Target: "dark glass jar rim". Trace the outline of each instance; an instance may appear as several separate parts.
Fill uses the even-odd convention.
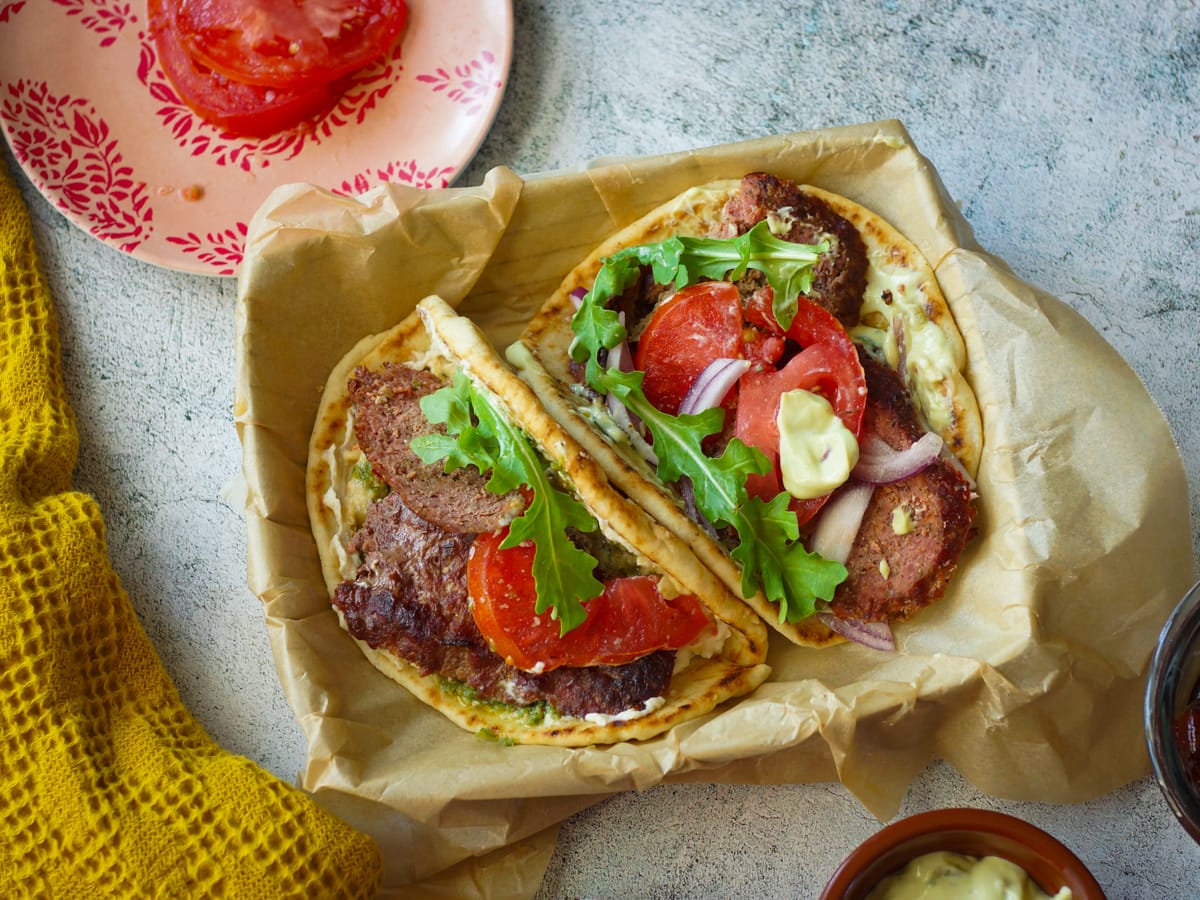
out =
[[[1196,842],[1200,844],[1200,796],[1187,773],[1174,730],[1175,719],[1192,698],[1198,666],[1191,661],[1200,657],[1200,582],[1197,582],[1184,596],[1162,628],[1151,661],[1144,703],[1145,729],[1149,754],[1155,778],[1164,797],[1176,818]]]

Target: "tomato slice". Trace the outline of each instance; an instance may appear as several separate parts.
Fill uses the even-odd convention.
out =
[[[823,307],[802,296],[798,298],[795,316],[786,332],[787,336],[804,348],[817,343],[830,343],[854,354],[853,345],[843,326],[835,316]],[[747,322],[767,332],[786,333],[775,317],[773,309],[774,292],[768,285],[751,294],[745,301],[744,314]]]
[[[736,287],[728,282],[709,281],[689,286],[680,290],[655,310],[638,340],[634,360],[635,368],[644,372],[643,390],[648,400],[660,410],[674,415],[691,385],[708,364],[717,358],[741,358],[743,329],[740,298]]]
[[[298,89],[273,89],[234,82],[195,62],[182,46],[168,0],[148,0],[150,26],[156,45],[160,65],[182,101],[200,117],[231,134],[254,137],[263,137],[290,127],[332,107],[338,95],[336,86],[324,83]]]
[[[797,314],[787,335],[805,348],[778,371],[750,371],[740,380],[734,434],[745,443],[758,448],[774,463],[773,471],[764,475],[750,475],[747,480],[747,492],[764,500],[771,500],[782,488],[778,457],[779,435],[777,420],[780,397],[785,392],[801,389],[818,393],[828,401],[847,429],[857,437],[861,434],[866,395],[865,377],[854,345],[837,319],[819,306],[801,298]],[[803,500],[794,497],[789,505],[803,525],[824,505],[827,497]]]
[[[408,14],[405,0],[166,0],[175,10],[182,43],[194,60],[233,80],[247,84],[279,88],[301,88],[332,81],[365,66],[387,53],[402,33]]]
[[[656,577],[642,576],[618,578],[606,583],[603,593],[586,603],[587,616],[584,623],[561,637],[559,623],[548,613],[535,613],[536,594],[532,573],[534,547],[529,541],[505,550],[499,547],[507,535],[507,528],[475,538],[468,564],[468,588],[476,623],[495,651],[510,664],[527,671],[547,671],[563,666],[621,665],[660,649],[679,649],[713,625],[698,599],[691,594],[665,599],[658,590]]]
[[[754,365],[774,369],[786,350],[786,338],[780,333],[775,333],[748,325],[743,330],[743,351],[745,358]]]
[[[818,343],[831,345],[838,349],[842,356],[853,360],[855,366],[861,372],[856,350],[845,329],[833,314],[821,306],[803,297],[798,298],[795,316],[786,332],[788,336],[802,347],[807,347]]]

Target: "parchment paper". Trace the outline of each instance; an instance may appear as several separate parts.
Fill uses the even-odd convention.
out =
[[[436,895],[532,894],[545,870],[557,822],[611,793],[672,781],[791,783],[840,780],[880,820],[894,816],[909,782],[934,758],[945,758],[981,791],[1000,797],[1070,803],[1101,795],[1148,772],[1140,714],[1145,669],[1160,625],[1193,578],[1186,475],[1165,421],[1131,369],[1078,314],[1022,281],[981,249],[933,169],[897,121],[775,137],[667,156],[611,162],[523,179],[499,167],[477,188],[422,191],[389,185],[352,199],[299,184],[276,189],[252,221],[239,286],[236,422],[244,446],[250,586],[262,599],[279,676],[309,742],[302,787],[381,841],[390,888],[421,881]],[[932,263],[968,346],[970,381],[979,398],[985,431],[978,536],[965,555],[946,598],[897,629],[898,653],[879,653],[852,644],[812,651],[772,639],[770,680],[752,695],[650,742],[576,750],[501,746],[465,733],[375,671],[339,627],[329,605],[308,525],[303,489],[307,442],[326,373],[360,337],[392,326],[425,295],[436,292],[481,323],[501,350],[564,275],[605,236],[692,184],[764,170],[843,193],[880,213],[918,245]]]

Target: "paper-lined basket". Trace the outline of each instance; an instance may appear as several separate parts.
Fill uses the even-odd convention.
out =
[[[885,122],[778,137],[529,177],[495,168],[480,187],[424,191],[388,185],[356,199],[297,184],[275,190],[252,221],[239,282],[236,418],[244,449],[250,585],[262,600],[281,683],[309,742],[302,785],[383,843],[392,887],[440,876],[464,892],[483,871],[525,894],[535,889],[553,843],[551,825],[613,792],[673,781],[791,783],[839,780],[881,819],[893,816],[910,781],[934,758],[947,759],[986,794],[1072,803],[1103,794],[1149,771],[1141,736],[1141,691],[1155,635],[1192,578],[1188,495],[1182,463],[1163,417],[1125,361],[1070,307],[1017,279],[1003,263],[983,252],[934,171],[899,123]],[[578,749],[499,746],[462,731],[377,672],[338,626],[321,575],[305,507],[304,478],[308,440],[326,374],[361,337],[392,327],[426,294],[439,294],[478,322],[501,351],[570,269],[607,235],[691,185],[761,170],[842,193],[879,213],[917,245],[932,264],[968,347],[967,376],[980,402],[984,429],[978,528],[945,598],[896,629],[899,651],[889,655],[849,643],[817,651],[772,640],[770,680],[748,697],[645,743]]]

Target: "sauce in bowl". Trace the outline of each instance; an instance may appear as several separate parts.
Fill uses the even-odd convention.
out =
[[[1039,887],[1024,869],[1009,860],[995,856],[979,857],[945,851],[936,851],[921,855],[910,861],[902,870],[886,877],[871,892],[865,900],[1072,900],[1073,895],[1069,888],[1064,887],[1051,897]]]

